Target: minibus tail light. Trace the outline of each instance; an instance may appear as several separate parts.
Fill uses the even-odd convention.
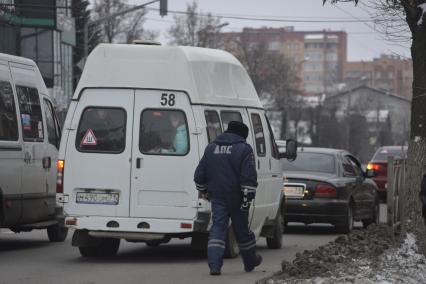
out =
[[[63,183],[64,165],[64,160],[58,160],[57,163],[57,178],[56,189],[56,193],[63,193]]]

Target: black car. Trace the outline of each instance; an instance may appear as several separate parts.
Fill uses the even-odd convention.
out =
[[[296,161],[290,162],[282,158],[284,185],[283,189],[286,196],[286,206],[284,212],[284,219],[285,225],[289,222],[318,223],[332,223],[341,233],[347,233],[352,230],[354,221],[361,221],[365,227],[372,223],[379,223],[379,200],[377,194],[377,186],[370,177],[374,176],[374,171],[363,172],[360,162],[350,153],[343,150],[319,148],[302,148],[298,150]]]

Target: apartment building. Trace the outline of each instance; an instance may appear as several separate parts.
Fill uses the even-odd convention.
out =
[[[412,94],[413,71],[412,60],[392,55],[383,55],[378,58],[373,59],[373,61],[368,61],[346,62],[344,69],[344,81],[349,87],[353,87],[363,85],[391,93],[406,98],[411,98]]]
[[[221,36],[221,43],[222,47],[230,51],[237,50],[237,43],[244,39],[248,45],[265,44],[271,52],[279,52],[292,61],[294,73],[296,72],[300,82],[300,89],[307,95],[312,95],[332,92],[336,90],[338,84],[342,82],[343,78],[343,70],[347,57],[347,36],[346,32],[342,31],[320,30],[316,31],[295,31],[293,27],[275,28],[269,28],[268,27],[255,29],[251,28],[245,28],[242,32],[234,33],[223,33]]]

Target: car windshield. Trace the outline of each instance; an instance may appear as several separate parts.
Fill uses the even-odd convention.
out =
[[[393,148],[379,148],[379,149],[374,156],[372,160],[375,161],[387,161],[388,156],[394,156],[400,158],[404,158],[406,155],[407,151],[407,147],[402,148],[402,147],[397,148],[395,147]]]
[[[284,172],[289,171],[301,171],[312,172],[335,173],[335,159],[333,155],[318,153],[298,152],[296,160],[292,162],[285,159],[281,159],[282,167]]]

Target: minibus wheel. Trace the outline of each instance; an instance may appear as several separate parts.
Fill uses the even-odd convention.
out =
[[[231,225],[228,230],[227,238],[226,241],[226,245],[224,255],[225,258],[234,258],[238,256],[240,252],[239,246],[236,238],[235,233]]]
[[[66,239],[68,231],[68,228],[65,227],[60,225],[54,225],[49,227],[48,226],[47,231],[48,237],[50,242],[62,242]]]
[[[266,238],[267,245],[269,249],[280,249],[282,246],[283,225],[283,219],[281,214],[277,214],[277,218],[276,218],[272,236]]]

